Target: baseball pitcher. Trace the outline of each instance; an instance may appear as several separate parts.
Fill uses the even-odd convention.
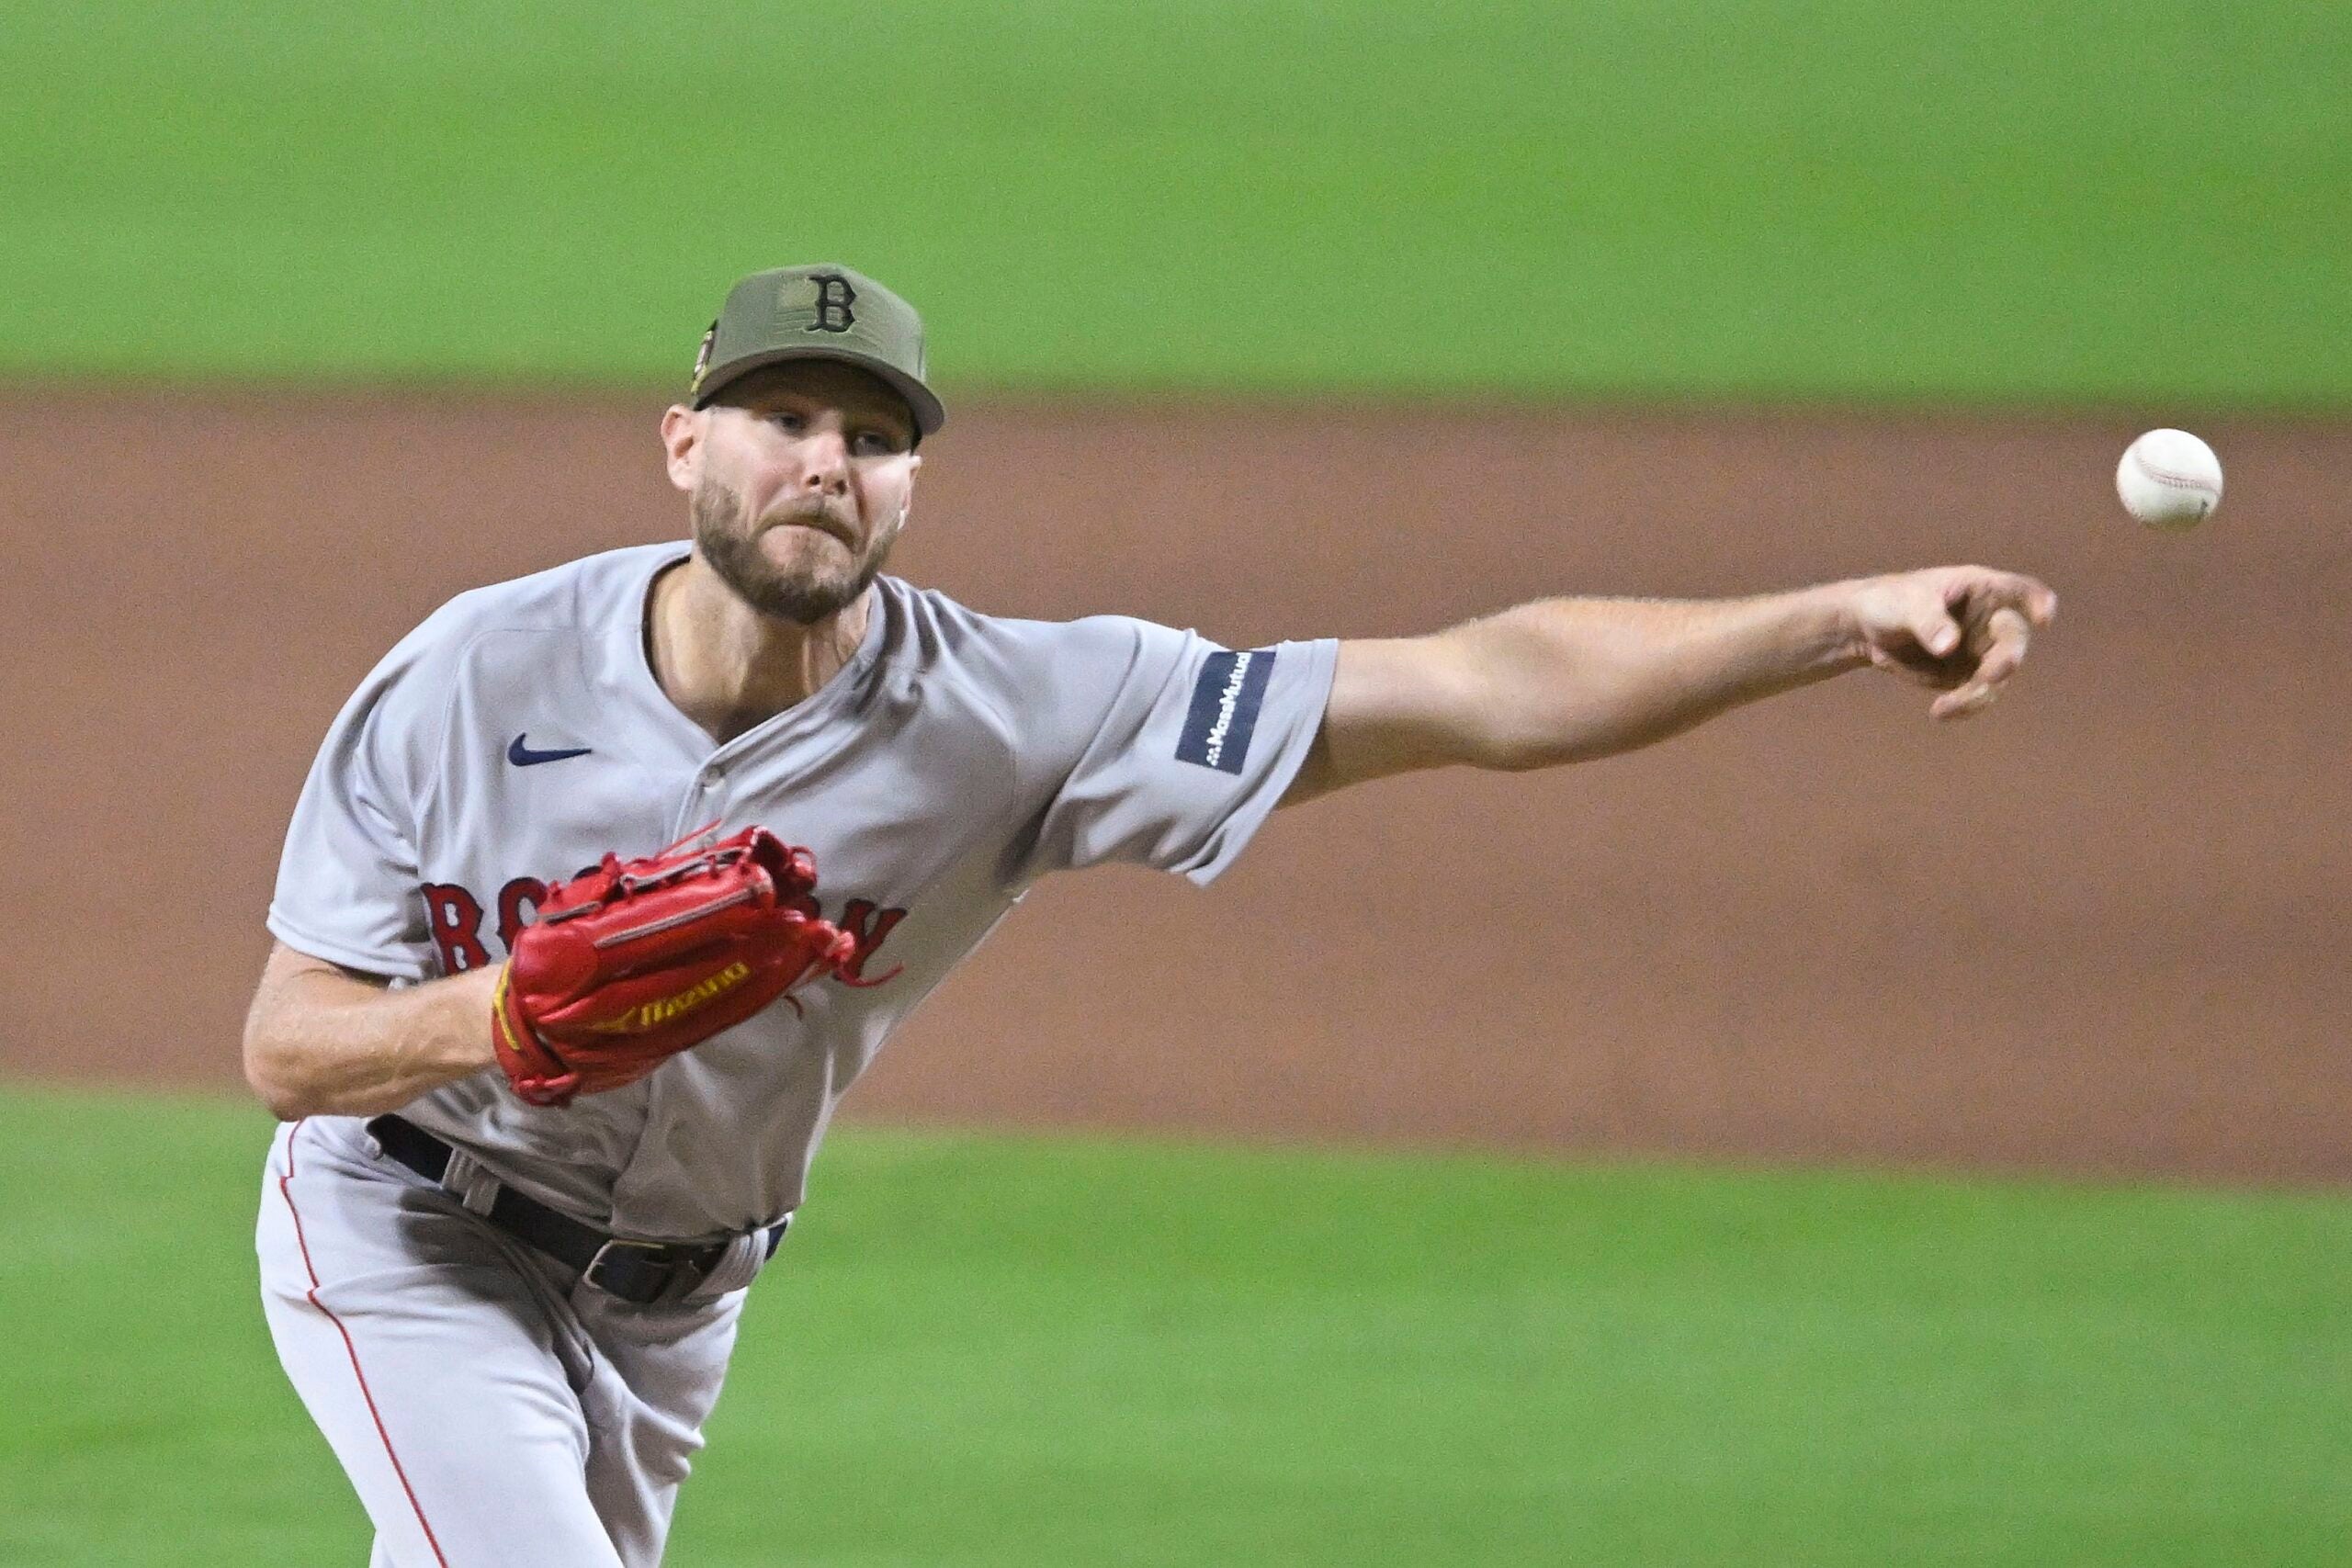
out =
[[[267,1158],[257,1235],[266,1313],[282,1362],[373,1520],[377,1568],[650,1568],[726,1370],[747,1287],[782,1243],[831,1112],[892,1030],[1046,874],[1117,861],[1213,879],[1280,806],[1398,772],[1457,764],[1521,771],[1610,755],[1667,738],[1742,704],[1869,666],[1935,687],[1938,718],[1980,711],[2013,675],[2056,600],[2034,580],[1975,567],[1939,568],[1729,602],[1544,600],[1416,638],[1224,649],[1192,633],[1110,615],[1060,625],[991,616],[881,573],[912,504],[922,442],[943,425],[915,310],[879,283],[839,265],[763,271],[733,288],[660,433],[669,479],[687,497],[691,540],[616,551],[457,596],[391,649],[334,719],[294,811],[267,922],[276,939],[243,1035],[246,1076],[282,1123]]]

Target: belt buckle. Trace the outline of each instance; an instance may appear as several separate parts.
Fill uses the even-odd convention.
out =
[[[640,1305],[655,1303],[668,1291],[684,1269],[669,1257],[673,1249],[666,1244],[613,1238],[605,1240],[582,1273],[582,1280],[623,1300]]]

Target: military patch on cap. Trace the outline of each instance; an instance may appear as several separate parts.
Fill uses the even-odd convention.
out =
[[[709,367],[719,323],[715,320],[703,337],[698,349],[690,386],[690,393],[698,392]]]

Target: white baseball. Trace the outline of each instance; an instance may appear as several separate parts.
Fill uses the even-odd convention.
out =
[[[2222,493],[2222,476],[2219,460],[2211,447],[2196,435],[2176,429],[2154,429],[2141,435],[2127,447],[2117,470],[2117,490],[2124,506],[2142,524],[2171,531],[2193,528],[2217,507]]]

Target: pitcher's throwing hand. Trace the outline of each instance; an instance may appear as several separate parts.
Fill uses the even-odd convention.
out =
[[[2055,615],[2058,596],[2048,586],[2030,577],[1973,566],[1932,569],[1869,580],[1855,585],[1853,614],[1857,648],[1873,665],[1907,675],[1943,693],[1929,708],[1939,720],[1963,717],[1986,708],[2021,666],[2034,631],[2048,626]]]

